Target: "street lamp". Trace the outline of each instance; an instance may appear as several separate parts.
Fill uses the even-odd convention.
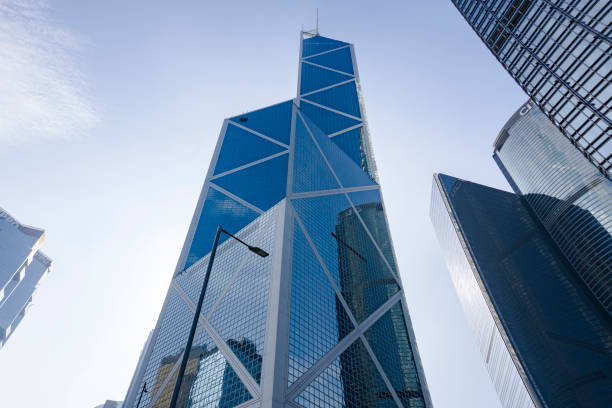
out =
[[[178,374],[169,408],[176,408],[176,406],[184,374],[186,368],[196,329],[210,276],[218,244],[219,238],[221,233],[224,233],[244,245],[252,252],[263,258],[267,257],[269,254],[261,248],[249,245],[224,229],[219,225],[217,229],[206,272],[203,284],[194,316],[182,361]]]
[[[149,392],[146,388],[146,382],[145,382],[142,389],[137,403],[136,408],[139,408],[142,397],[144,393],[148,393]]]

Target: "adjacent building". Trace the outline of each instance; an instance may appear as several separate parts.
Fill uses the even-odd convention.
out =
[[[149,392],[144,394],[141,407],[168,406],[207,264],[216,229],[219,224],[246,242],[263,249],[271,255],[262,259],[235,241],[222,236],[213,267],[187,369],[180,394],[181,406],[300,407],[376,406],[431,407],[391,242],[366,120],[353,44],[320,36],[317,32],[303,32],[300,45],[298,92],[296,99],[225,119],[185,243],[145,359],[143,374],[130,389],[138,393],[146,381]],[[136,401],[130,394],[125,400]]]
[[[508,0],[496,1],[474,0],[452,0],[456,7],[499,61],[535,103],[581,153],[605,175],[610,179],[612,168],[612,68],[612,5],[609,0],[560,1],[542,0]]]
[[[529,101],[516,112],[505,125],[494,143],[494,159],[516,193],[521,195],[555,242],[566,259],[570,262],[585,285],[612,318],[612,182],[603,175],[570,143],[533,102]]]
[[[33,294],[39,282],[52,269],[52,261],[39,250],[45,235],[44,230],[23,225],[0,207],[0,348],[4,345],[24,317],[28,307],[32,301]]]
[[[604,408],[612,405],[612,319],[564,255],[532,209],[527,197],[487,187],[441,174],[435,174],[432,188],[431,217],[461,304],[494,386],[504,407],[522,408],[533,407],[577,407]],[[586,211],[577,207],[580,214]]]

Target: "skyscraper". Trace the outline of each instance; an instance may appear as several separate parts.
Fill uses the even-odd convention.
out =
[[[460,301],[494,386],[504,407],[578,407],[601,408],[612,406],[612,320],[565,258],[531,209],[524,197],[440,174],[435,176],[432,191],[431,217]]]
[[[353,45],[308,32],[302,32],[297,98],[225,120],[197,207],[151,343],[144,374],[136,390],[145,382],[160,385],[143,398],[142,407],[167,406],[186,340],[217,226],[222,225],[241,239],[270,253],[266,258],[257,257],[235,241],[222,236],[213,267],[192,350],[217,350],[212,354],[203,353],[198,364],[193,364],[194,379],[183,383],[181,395],[187,396],[189,406],[334,407],[388,406],[419,407],[431,406],[394,256],[369,137]]]
[[[28,307],[32,301],[33,294],[39,282],[52,269],[52,261],[39,250],[44,238],[44,230],[23,225],[0,207],[0,348],[4,345],[24,317]]]
[[[612,3],[608,0],[562,1],[542,0],[452,0],[456,7],[495,56],[522,88],[577,149],[582,153],[604,174],[610,179],[612,167],[612,65]]]
[[[538,108],[530,101],[516,111],[503,128],[494,144],[494,158],[515,192],[521,195],[551,236],[563,254],[573,266],[585,284],[612,318],[612,182],[601,174],[583,155],[579,153]]]

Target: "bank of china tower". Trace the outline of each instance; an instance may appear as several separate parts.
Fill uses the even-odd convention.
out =
[[[262,259],[234,240],[222,235],[189,358],[179,397],[180,407],[431,407],[407,309],[386,218],[368,132],[353,45],[314,34],[302,33],[297,98],[224,120],[217,145],[177,267],[154,332],[126,400],[134,408],[145,381],[147,390],[140,403],[141,407],[164,408],[169,405],[216,230],[218,225],[271,255]]]

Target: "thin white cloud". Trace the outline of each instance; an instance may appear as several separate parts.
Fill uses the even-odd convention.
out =
[[[92,107],[86,92],[85,81],[74,63],[75,54],[81,49],[82,41],[74,34],[63,29],[49,18],[46,4],[36,0],[0,0],[0,145],[28,143],[43,139],[66,139],[77,135],[97,122],[97,116]]]

